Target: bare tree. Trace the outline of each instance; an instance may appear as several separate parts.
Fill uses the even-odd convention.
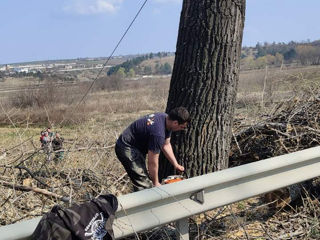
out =
[[[223,169],[228,167],[229,146],[232,134],[232,124],[239,72],[241,49],[245,12],[245,0],[184,0],[181,14],[175,61],[174,65],[166,111],[178,106],[185,106],[190,112],[192,121],[187,131],[171,137],[176,157],[182,161],[189,175],[194,176]],[[166,161],[160,161],[160,178],[172,174],[172,170]]]

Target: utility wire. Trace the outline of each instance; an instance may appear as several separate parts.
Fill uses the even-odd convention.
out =
[[[144,2],[135,16],[120,39],[110,55],[106,61],[103,65],[103,66],[93,81],[83,97],[82,98],[77,105],[76,108],[80,105],[88,94],[89,92],[100,75],[111,58],[124,38],[131,27],[135,21],[142,10],[146,4],[148,0],[145,0]]]

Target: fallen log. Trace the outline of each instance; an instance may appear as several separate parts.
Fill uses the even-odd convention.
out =
[[[62,196],[52,192],[48,191],[48,190],[35,187],[34,187],[19,185],[0,180],[0,184],[6,187],[8,187],[12,188],[16,190],[25,191],[31,191],[44,195],[56,198],[64,202],[69,202],[70,200],[68,197]]]

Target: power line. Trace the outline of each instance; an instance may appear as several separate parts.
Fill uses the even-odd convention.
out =
[[[103,65],[103,66],[99,72],[84,95],[77,105],[76,108],[81,104],[90,91],[93,86],[95,82],[98,78],[111,58],[124,38],[131,27],[146,4],[148,0],[145,0],[144,2],[129,25],[119,41],[106,61]]]

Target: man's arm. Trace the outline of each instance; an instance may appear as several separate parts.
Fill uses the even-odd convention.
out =
[[[170,142],[170,138],[168,138],[165,140],[165,144],[163,146],[162,150],[165,156],[174,167],[176,169],[181,172],[185,171],[184,170],[184,167],[179,164],[178,163],[173,152],[172,146]]]
[[[148,169],[150,177],[154,186],[161,186],[161,183],[160,185],[158,176],[159,160],[159,153],[155,153],[149,150],[148,153]]]

